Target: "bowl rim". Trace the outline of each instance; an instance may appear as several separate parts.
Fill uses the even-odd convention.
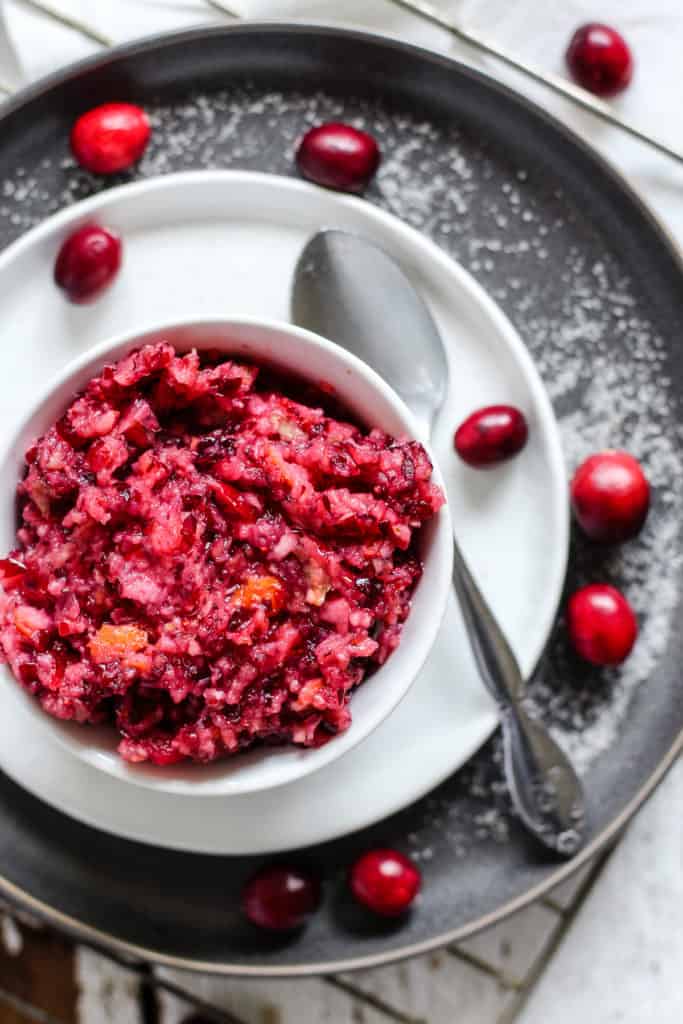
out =
[[[450,591],[453,554],[450,512],[447,500],[434,519],[433,536],[428,558],[437,564],[436,585],[429,588],[428,598],[435,611],[419,634],[419,653],[401,685],[390,686],[385,678],[380,710],[354,730],[349,729],[320,748],[296,748],[290,743],[281,749],[298,754],[297,761],[279,776],[239,782],[239,771],[230,770],[232,759],[226,758],[204,765],[182,763],[172,770],[126,763],[115,751],[112,732],[111,751],[91,741],[98,738],[94,726],[86,731],[79,723],[61,721],[46,713],[32,696],[19,685],[7,665],[0,668],[12,678],[13,694],[44,733],[72,757],[121,781],[157,792],[198,797],[237,797],[294,783],[345,755],[377,729],[405,697],[418,676],[431,651],[444,617]],[[409,436],[422,442],[433,464],[433,480],[447,496],[446,485],[428,439],[424,438],[420,424],[407,405],[373,368],[333,341],[284,320],[241,315],[237,317],[195,317],[172,321],[153,321],[102,340],[67,362],[41,389],[0,448],[0,473],[7,464],[24,463],[25,437],[31,434],[31,424],[45,406],[76,377],[72,394],[77,394],[106,364],[164,334],[199,329],[236,330],[253,328],[279,335],[283,333],[323,352],[351,375],[360,375],[393,408]],[[372,676],[391,670],[391,656]],[[246,751],[244,757],[257,757],[262,751]],[[211,347],[223,348],[220,341]]]

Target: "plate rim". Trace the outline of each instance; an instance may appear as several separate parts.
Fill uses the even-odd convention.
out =
[[[214,26],[205,26],[155,34],[96,53],[40,78],[21,90],[0,106],[0,124],[20,111],[25,104],[44,95],[52,89],[120,59],[171,46],[179,42],[230,34],[287,32],[293,35],[316,33],[373,44],[416,57],[473,79],[493,92],[513,100],[587,157],[622,193],[650,224],[683,279],[683,251],[663,221],[639,192],[631,180],[594,146],[522,93],[460,59],[380,33],[318,22],[293,22],[269,19]],[[580,853],[516,898],[461,927],[420,942],[383,952],[334,962],[287,966],[228,964],[191,960],[127,942],[84,923],[42,902],[0,875],[0,892],[67,932],[103,950],[115,950],[126,958],[133,957],[180,969],[217,975],[274,978],[309,976],[385,965],[422,954],[467,937],[495,924],[538,899],[570,877],[617,837],[635,813],[655,790],[683,750],[683,728],[650,774],[618,815],[594,837]]]

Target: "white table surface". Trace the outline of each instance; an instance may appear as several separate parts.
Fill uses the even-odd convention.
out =
[[[352,1024],[423,1020],[433,1024],[571,1024],[575,1023],[678,1024],[683,1020],[683,924],[683,765],[679,762],[607,860],[543,901],[488,932],[453,949],[399,965],[345,977],[292,982],[228,982],[164,971],[159,978],[234,1014],[244,1024],[284,1024],[323,1021]],[[441,0],[441,4],[512,50],[551,70],[562,71],[562,54],[573,28],[587,20],[603,20],[618,27],[630,41],[637,61],[635,78],[627,94],[616,102],[621,111],[683,149],[683,81],[679,68],[683,46],[683,4],[676,0],[566,0],[561,4],[538,0]],[[485,60],[484,69],[536,99],[579,132],[584,134],[631,179],[678,239],[683,242],[683,169],[515,75]],[[384,0],[233,0],[234,7],[251,17],[291,17],[360,24],[479,62],[442,32],[400,12]],[[21,0],[4,0],[9,39],[0,33],[0,79],[12,83],[96,50],[94,43],[26,8]],[[93,24],[117,41],[155,30],[222,19],[200,0],[52,0],[52,4]],[[78,953],[79,1019],[87,1024],[135,1024],[140,1021],[139,976],[83,949]],[[179,1022],[191,1006],[185,999],[160,993],[160,1024]],[[11,926],[3,932],[8,948],[21,947]]]

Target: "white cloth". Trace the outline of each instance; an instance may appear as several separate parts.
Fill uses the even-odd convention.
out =
[[[630,44],[637,64],[630,89],[613,102],[625,116],[683,150],[683,78],[680,74],[680,55],[683,38],[683,6],[679,0],[566,0],[561,4],[538,0],[436,0],[435,4],[513,52],[555,72],[564,73],[564,50],[575,27],[587,21],[600,20],[619,28]],[[683,167],[606,125],[556,95],[487,58],[480,58],[454,40],[448,33],[403,10],[389,0],[227,0],[244,18],[298,20],[353,25],[402,37],[415,43],[461,56],[533,98],[589,140],[633,182],[683,245]],[[70,61],[95,51],[98,47],[75,32],[28,8],[21,0],[0,0],[6,33],[0,18],[0,81],[15,82],[20,70],[27,81]],[[85,21],[117,42],[152,33],[204,23],[229,21],[202,0],[51,0],[53,5]]]

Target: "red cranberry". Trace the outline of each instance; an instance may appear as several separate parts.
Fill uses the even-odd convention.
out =
[[[109,230],[96,225],[85,225],[69,236],[62,245],[55,264],[54,276],[56,284],[65,291],[70,301],[80,304],[91,301],[110,285],[119,270],[121,259],[121,240]]]
[[[376,140],[369,134],[348,125],[330,122],[310,129],[301,140],[296,155],[297,164],[302,175],[320,185],[339,190],[357,193],[363,192],[378,169],[381,156]]]
[[[527,442],[528,428],[524,415],[515,407],[504,405],[493,405],[476,410],[458,428],[454,437],[454,444],[456,452],[467,464],[475,468],[487,468],[507,460],[519,452]]]
[[[421,884],[421,876],[418,868],[411,860],[399,852],[389,849],[375,849],[367,852],[356,861],[351,870],[350,879],[351,890],[356,900],[376,913],[385,916],[396,916],[406,911],[415,899]]]
[[[108,103],[92,109],[79,117],[73,127],[71,135],[71,147],[74,155],[81,166],[94,173],[108,175],[127,169],[141,157],[149,141],[151,130],[147,115],[140,107],[127,103]]]
[[[300,927],[318,907],[320,902],[320,887],[318,881],[310,875],[290,866],[271,866],[263,869],[253,876],[245,885],[242,896],[242,905],[245,915],[253,924],[265,929],[277,931],[291,930]]]
[[[624,661],[631,651],[636,639],[638,628],[636,617],[626,598],[614,587],[603,584],[592,584],[577,591],[570,597],[567,607],[567,622],[570,638],[577,652],[588,661],[597,665],[615,665]]]
[[[621,542],[635,536],[643,525],[648,512],[650,500],[650,487],[641,467],[635,458],[623,451],[607,450],[590,456],[577,468],[571,483],[571,499],[575,517],[584,532],[593,540],[611,543]]]
[[[31,693],[36,694],[40,688],[40,684],[37,669],[37,663],[33,660],[28,660],[19,665],[18,673],[21,684]]]
[[[586,89],[600,96],[614,96],[626,88],[631,81],[633,70],[633,62],[631,52],[624,38],[612,28],[598,23],[589,23],[578,28],[572,38],[566,53],[567,64],[575,81]]]

